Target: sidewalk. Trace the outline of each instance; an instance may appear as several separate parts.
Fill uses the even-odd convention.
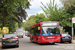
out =
[[[2,38],[1,34],[0,37],[1,38]]]
[[[1,41],[0,44],[0,49],[2,45],[1,46]]]
[[[75,40],[72,40],[72,43],[75,44]]]
[[[73,36],[73,38],[72,43],[75,44],[75,36]]]

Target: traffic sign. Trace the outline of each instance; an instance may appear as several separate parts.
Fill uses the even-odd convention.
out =
[[[75,23],[75,17],[73,18],[72,19],[72,23]]]
[[[72,41],[73,39],[74,32],[73,23],[75,23],[75,17],[73,17],[72,20]]]

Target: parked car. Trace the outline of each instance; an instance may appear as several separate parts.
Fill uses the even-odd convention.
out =
[[[17,34],[12,33],[10,34],[4,34],[2,40],[2,48],[3,48],[7,46],[14,46],[19,47],[19,40],[17,36],[15,35]]]
[[[25,36],[28,36],[29,32],[27,31],[25,31]]]
[[[30,37],[30,33],[28,33],[27,37]]]
[[[72,38],[71,35],[62,33],[61,36],[61,42],[67,42],[71,43]]]
[[[29,33],[25,33],[25,36],[29,35],[27,34]]]

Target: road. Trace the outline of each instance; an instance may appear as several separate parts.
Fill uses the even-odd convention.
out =
[[[19,46],[20,44],[19,48],[12,47],[8,47],[3,49],[0,49],[1,50],[75,50],[75,44],[63,43],[56,43],[55,45],[49,44],[43,44],[41,45],[36,43],[32,43],[29,39],[29,37],[25,37],[23,38],[19,38],[20,43]]]

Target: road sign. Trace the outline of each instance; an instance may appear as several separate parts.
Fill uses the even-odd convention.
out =
[[[73,23],[75,23],[75,17],[73,17],[72,20],[72,41],[73,39],[74,32]]]
[[[5,33],[9,33],[9,28],[7,27],[3,27],[2,32]]]
[[[72,23],[75,23],[75,17],[73,18],[72,19]]]

